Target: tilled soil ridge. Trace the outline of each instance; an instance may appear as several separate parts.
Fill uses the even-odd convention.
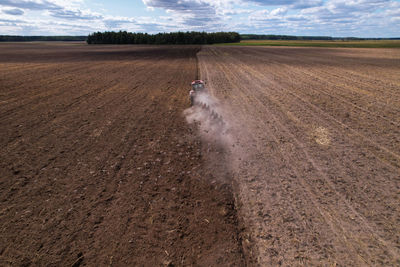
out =
[[[248,265],[276,266],[398,266],[400,262],[400,195],[400,49],[347,49],[264,47],[217,47],[207,46],[198,54],[201,78],[205,80],[210,91],[224,106],[225,118],[230,120],[235,141],[230,149],[231,158],[227,162],[235,178],[240,216],[244,226],[242,234],[243,243]]]

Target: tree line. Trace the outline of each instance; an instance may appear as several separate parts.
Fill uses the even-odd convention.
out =
[[[134,33],[123,31],[118,32],[97,32],[90,34],[87,38],[87,43],[90,44],[156,44],[160,45],[165,44],[204,44],[227,43],[240,42],[241,38],[239,33],[235,32],[216,32],[212,33],[202,32],[182,32],[160,33],[156,34],[138,33]]]
[[[94,33],[88,36],[28,36],[6,35],[0,35],[0,42],[21,42],[44,41],[86,41],[91,44],[206,44],[221,43],[238,42],[241,40],[313,40],[351,41],[372,40],[400,40],[400,38],[368,38],[346,37],[314,36],[301,36],[279,35],[244,34],[239,34],[235,32],[219,32],[215,33],[193,32],[160,33],[153,35],[142,33],[114,32],[104,32],[102,33]]]
[[[0,35],[0,42],[22,42],[43,41],[86,41],[87,37],[88,36],[25,36],[5,35]]]

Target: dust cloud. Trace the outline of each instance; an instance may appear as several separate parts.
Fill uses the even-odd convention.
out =
[[[196,96],[195,104],[184,111],[184,115],[188,123],[195,126],[202,143],[204,159],[206,163],[204,167],[209,178],[211,176],[211,183],[217,182],[231,186],[234,175],[234,169],[232,163],[232,157],[236,154],[235,133],[232,126],[232,120],[229,115],[228,109],[215,98],[208,93],[204,92]]]
[[[197,126],[199,130],[200,137],[205,141],[209,143],[227,148],[231,147],[233,144],[233,140],[231,128],[229,120],[223,107],[219,102],[219,101],[209,94],[209,93],[205,92],[203,93],[199,93],[196,97],[194,105],[184,111],[185,118],[189,124],[193,124]]]

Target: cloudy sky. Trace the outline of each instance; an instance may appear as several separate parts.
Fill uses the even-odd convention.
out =
[[[236,31],[243,33],[332,36],[381,37],[400,37],[400,0],[113,0],[109,1],[101,0],[0,0],[0,35],[85,35],[95,31],[122,30],[151,33],[177,31]]]

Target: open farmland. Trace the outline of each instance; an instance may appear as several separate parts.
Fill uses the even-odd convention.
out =
[[[237,46],[280,46],[303,47],[329,47],[333,48],[337,47],[350,48],[400,48],[400,40],[359,40],[347,41],[337,40],[333,41],[313,40],[243,40],[238,43],[234,43],[222,44],[220,45]]]
[[[0,44],[0,266],[27,266],[31,264],[37,266],[153,266],[192,265],[205,266],[218,264],[240,266],[242,262],[232,195],[228,187],[215,181],[212,173],[206,168],[201,143],[186,123],[182,113],[188,106],[188,89],[190,81],[197,76],[196,53],[200,47],[87,46],[83,44],[19,43],[20,44]]]
[[[229,149],[231,158],[225,163],[228,170],[234,173],[237,192],[239,214],[244,227],[242,234],[244,250],[248,257],[248,263],[264,266],[312,266],[398,266],[400,262],[400,49],[346,49],[270,47],[226,47],[206,47],[198,54],[201,77],[206,80],[209,88],[214,96],[221,101],[224,119],[229,122],[234,142]]]
[[[400,49],[384,49],[203,46],[88,46],[81,43],[8,43],[0,46],[0,265],[143,266],[301,266],[398,266],[400,262]],[[194,114],[200,107],[189,108],[188,90],[190,81],[199,77],[205,80],[225,123],[215,128]],[[201,120],[189,126],[187,114]]]

